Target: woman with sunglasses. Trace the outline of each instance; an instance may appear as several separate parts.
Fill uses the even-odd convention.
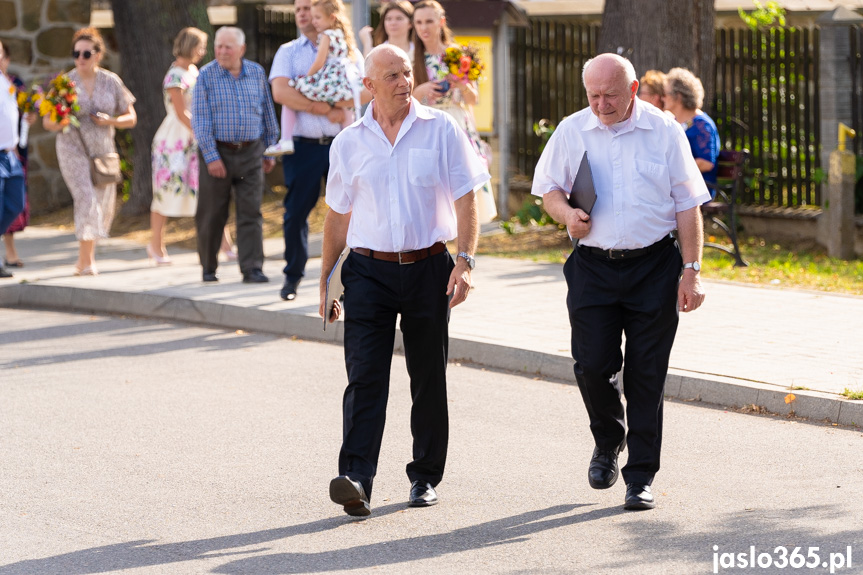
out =
[[[100,67],[105,48],[101,34],[94,28],[84,28],[75,33],[72,44],[75,67],[67,74],[77,87],[80,110],[77,115],[81,128],[64,131],[62,126],[52,121],[48,115],[42,119],[46,130],[57,132],[56,147],[60,170],[73,199],[76,237],[79,241],[79,252],[74,275],[98,275],[95,260],[95,247],[97,240],[108,237],[115,211],[116,185],[94,186],[90,173],[90,158],[115,151],[114,136],[116,128],[127,129],[136,126],[137,118],[133,105],[136,100],[117,75]]]

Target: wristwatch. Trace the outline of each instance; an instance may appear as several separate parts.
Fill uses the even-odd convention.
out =
[[[700,273],[701,267],[700,262],[696,261],[692,262],[686,263],[683,265],[683,269],[693,269],[696,273]]]
[[[475,259],[470,255],[465,252],[458,252],[457,257],[463,258],[467,263],[470,270],[474,269],[476,264]]]

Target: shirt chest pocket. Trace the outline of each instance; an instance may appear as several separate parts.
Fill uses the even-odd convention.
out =
[[[439,186],[441,182],[439,159],[439,151],[432,149],[410,149],[408,159],[408,175],[409,183],[414,186],[429,188],[435,188]]]
[[[638,203],[651,204],[661,204],[667,201],[670,197],[670,180],[667,166],[665,165],[644,160],[636,159],[635,164],[634,180],[635,192]]]

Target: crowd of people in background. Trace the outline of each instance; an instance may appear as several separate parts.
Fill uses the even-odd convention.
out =
[[[214,42],[216,59],[199,71],[197,65],[207,52],[207,34],[195,28],[182,29],[174,40],[173,60],[161,84],[166,114],[152,141],[152,173],[151,236],[145,250],[151,265],[165,266],[173,263],[164,242],[168,218],[196,217],[197,244],[205,281],[214,283],[219,259],[238,262],[245,282],[269,281],[263,273],[261,193],[252,190],[274,158],[282,158],[287,193],[284,202],[284,284],[279,296],[286,300],[294,299],[308,259],[308,218],[320,195],[321,185],[329,169],[329,150],[333,137],[361,116],[372,95],[362,86],[363,58],[376,46],[390,43],[406,51],[417,75],[415,98],[452,116],[467,135],[474,150],[487,169],[491,150],[478,134],[472,110],[479,98],[477,82],[445,82],[442,77],[444,51],[455,44],[443,7],[435,0],[383,2],[378,28],[360,29],[358,47],[342,0],[297,0],[294,4],[298,38],[280,47],[267,79],[259,65],[243,58],[245,47],[244,33],[237,28],[223,27]],[[73,199],[75,231],[79,246],[75,275],[97,275],[96,244],[110,233],[115,212],[117,183],[93,183],[89,159],[115,151],[114,131],[136,126],[135,98],[117,75],[101,67],[106,45],[98,30],[86,27],[75,34],[72,41],[74,68],[65,73],[78,85],[80,127],[68,128],[44,116],[43,128],[57,133],[56,144],[60,171]],[[7,268],[24,265],[16,253],[13,235],[28,224],[29,208],[11,201],[8,209],[17,211],[11,225],[5,226],[6,255],[0,277],[12,277]],[[497,214],[490,182],[477,189],[480,223],[490,222]],[[237,218],[237,247],[225,225],[233,196]],[[273,102],[282,106],[280,131],[271,129]],[[4,45],[0,62],[5,80],[10,55]],[[23,171],[26,167],[26,147],[14,154]],[[256,161],[245,158],[242,167],[232,164],[242,150]],[[245,90],[248,111],[233,97]],[[16,120],[34,122],[35,113]],[[209,65],[212,75],[205,83],[204,71]],[[259,175],[246,177],[247,167]],[[257,143],[265,144],[257,156]]]
[[[259,192],[245,191],[251,180],[228,177],[224,156],[252,146],[268,128],[266,114],[274,102],[282,105],[280,138],[266,145],[260,161],[281,156],[288,193],[284,201],[284,282],[280,295],[285,301],[294,299],[308,259],[308,216],[319,199],[321,184],[329,169],[329,148],[333,137],[355,120],[371,97],[361,84],[364,57],[377,45],[393,44],[407,53],[412,62],[415,81],[414,98],[452,116],[467,135],[477,155],[488,169],[491,151],[478,132],[472,109],[480,98],[476,82],[449,82],[443,80],[444,52],[455,43],[442,6],[435,0],[384,2],[376,29],[366,26],[359,31],[360,46],[355,46],[353,30],[341,0],[296,0],[295,15],[299,38],[282,46],[276,55],[268,81],[247,85],[249,98],[262,104],[251,108],[256,126],[237,127],[227,92],[238,89],[258,64],[244,60],[245,42],[241,29],[227,28],[232,46],[217,48],[214,80],[233,78],[213,93],[194,101],[199,75],[197,65],[206,53],[208,37],[201,29],[185,28],[175,38],[172,63],[162,85],[166,115],[152,143],[152,173],[151,238],[145,250],[154,265],[171,265],[164,239],[167,218],[196,217],[199,253],[205,281],[215,281],[220,253],[226,262],[238,261],[245,281],[268,281],[262,272],[262,242]],[[100,66],[105,54],[104,40],[96,29],[88,28],[76,32],[71,45],[75,66],[67,75],[79,86],[80,128],[65,130],[45,116],[42,126],[57,133],[57,151],[61,172],[73,198],[75,230],[80,252],[74,268],[76,275],[96,275],[95,247],[99,240],[108,236],[115,212],[116,184],[94,185],[89,174],[89,158],[115,150],[114,129],[135,127],[135,99],[118,76]],[[720,143],[715,123],[701,110],[705,93],[699,79],[686,69],[675,68],[666,73],[650,69],[640,80],[639,98],[673,115],[685,131],[698,166],[708,184],[715,184]],[[22,231],[30,218],[25,193],[24,202],[10,224],[2,229],[6,250],[0,277],[12,277],[9,268],[24,266],[16,251],[13,234]],[[478,222],[487,223],[497,215],[490,181],[477,190]],[[230,197],[234,197],[238,219],[238,254],[226,223]],[[6,81],[22,83],[7,74],[10,54],[3,44],[0,68]],[[5,192],[4,209],[17,210],[16,193]],[[15,157],[26,175],[27,149],[19,147]],[[34,122],[35,113],[20,117],[19,122]],[[226,68],[229,52],[234,70]],[[196,116],[203,135],[195,131]]]

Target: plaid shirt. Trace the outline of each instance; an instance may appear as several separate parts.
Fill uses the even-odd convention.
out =
[[[264,70],[259,64],[243,59],[241,74],[236,78],[214,60],[203,67],[193,91],[192,118],[193,131],[204,159],[208,164],[220,159],[216,146],[216,141],[233,142],[244,142],[262,139],[268,147],[279,140],[279,130],[269,88]]]

